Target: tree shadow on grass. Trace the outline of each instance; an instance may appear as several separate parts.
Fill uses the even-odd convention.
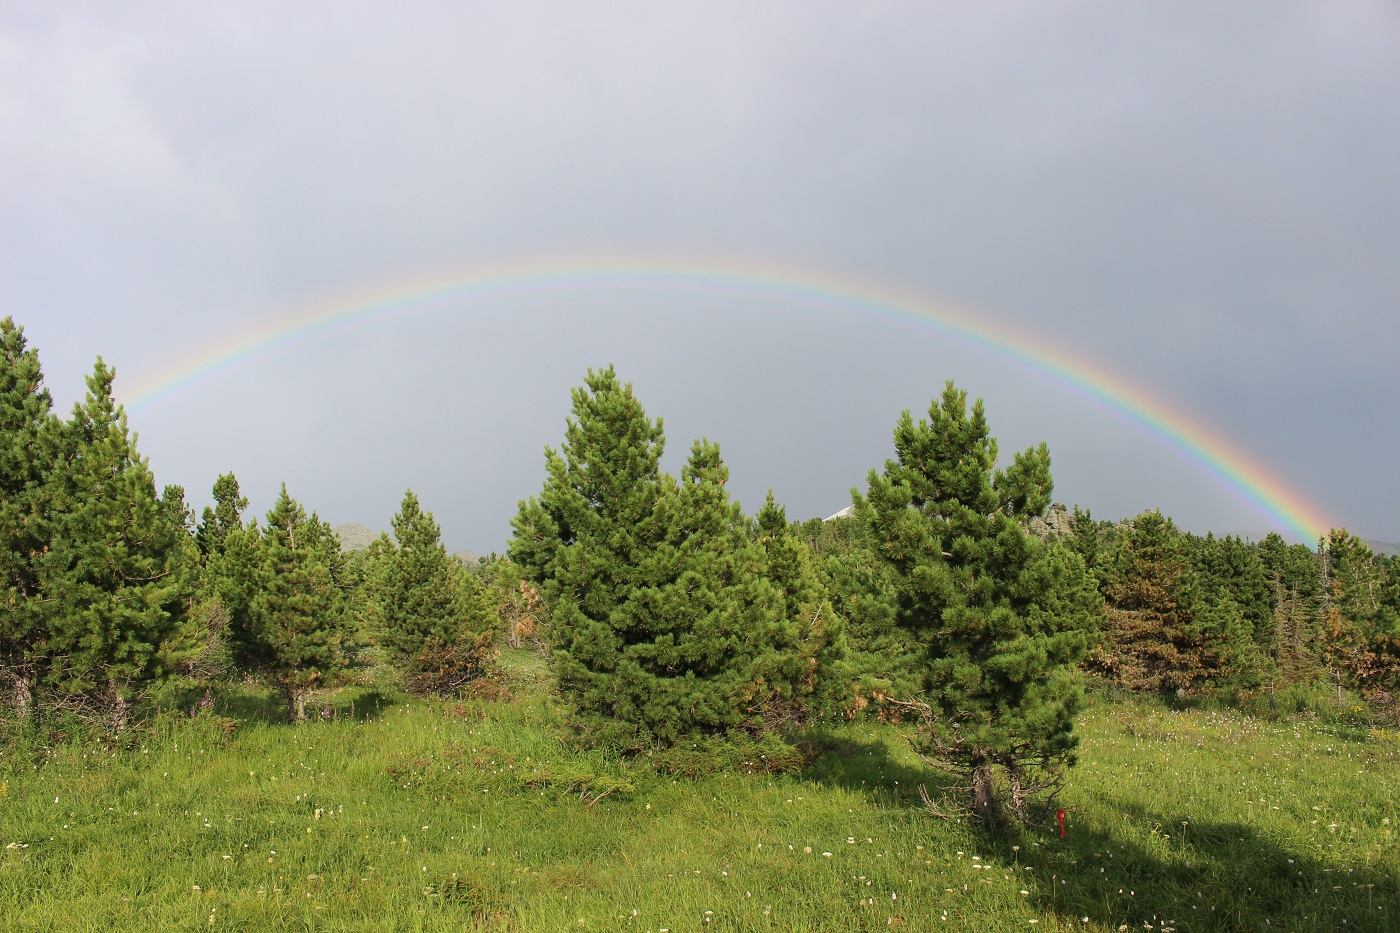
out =
[[[231,691],[220,697],[215,708],[219,713],[244,722],[271,723],[284,723],[287,719],[285,703],[278,697],[264,691],[256,691],[246,688]]]
[[[1400,929],[1400,885],[1382,870],[1360,863],[1326,862],[1296,850],[1257,829],[1244,824],[1198,822],[1180,815],[1154,814],[1137,807],[1117,807],[1121,814],[1147,829],[1148,844],[1130,843],[1100,831],[1070,825],[1064,840],[1053,830],[1017,830],[986,834],[988,846],[1007,860],[1031,867],[1035,890],[1033,899],[1041,909],[1075,919],[1131,929],[1222,930],[1244,929],[1385,930]]]
[[[376,689],[351,689],[340,693],[311,697],[307,703],[307,722],[326,720],[335,721],[350,719],[357,721],[379,720],[396,699]],[[284,699],[273,691],[256,690],[244,688],[230,692],[219,700],[218,709],[223,714],[242,721],[275,724],[288,724],[287,708]]]
[[[1154,813],[1140,807],[1117,805],[1116,815],[1143,828],[1136,842],[1077,823],[1071,812],[1065,839],[1059,837],[1052,811],[1048,825],[981,830],[968,827],[1001,862],[1031,869],[1016,874],[1037,909],[1078,925],[1087,921],[1116,930],[1126,924],[1129,930],[1400,930],[1400,880],[1380,868],[1366,865],[1361,851],[1353,863],[1313,856],[1287,841],[1244,823],[1199,821],[1186,814]],[[918,787],[923,784],[934,801],[946,796],[956,805],[966,793],[957,778],[894,756],[883,738],[860,739],[843,730],[814,731],[805,737],[819,754],[801,773],[810,780],[861,792],[881,807],[923,807]]]
[[[376,720],[382,718],[384,711],[394,705],[395,698],[378,690],[367,690],[354,694],[351,698],[349,703],[339,715],[343,717],[347,716],[359,721]]]
[[[922,785],[933,800],[964,793],[956,778],[928,767],[900,760],[892,754],[886,738],[859,739],[839,730],[814,730],[803,737],[817,756],[801,771],[804,777],[817,782],[863,793],[879,806],[894,807],[923,806],[919,790]]]

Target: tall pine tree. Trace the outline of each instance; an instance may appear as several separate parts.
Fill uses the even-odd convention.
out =
[[[124,728],[132,701],[178,672],[201,645],[186,626],[194,571],[183,525],[160,503],[148,464],[137,452],[123,411],[112,398],[113,372],[99,359],[88,381],[88,393],[62,431],[62,458],[50,484],[54,518],[48,549],[41,561],[41,581],[47,600],[47,683],[64,699],[100,710],[115,731]]]
[[[539,497],[521,503],[509,556],[542,588],[551,611],[551,631],[560,686],[584,726],[598,739],[634,748],[650,743],[673,744],[688,735],[745,727],[760,731],[807,695],[812,673],[802,650],[802,626],[786,617],[783,594],[766,579],[764,552],[750,539],[748,523],[725,489],[728,473],[715,444],[697,442],[679,482],[658,469],[663,442],[661,421],[650,421],[633,394],[610,369],[588,374],[585,386],[575,390],[562,452],[546,451],[548,477]]]
[[[583,386],[573,390],[573,417],[568,420],[562,450],[545,449],[547,478],[539,496],[520,503],[508,554],[541,589],[552,610],[555,666],[562,693],[593,726],[605,725],[613,707],[613,680],[628,637],[611,618],[637,585],[637,568],[663,537],[655,506],[666,492],[658,462],[664,449],[662,421],[649,419],[630,387],[620,384],[612,367],[596,372],[590,370]]]
[[[906,410],[893,432],[897,458],[886,462],[883,472],[870,471],[868,495],[853,491],[857,517],[870,525],[876,552],[894,574],[899,621],[925,650],[924,700],[912,704],[924,713],[923,751],[930,760],[969,779],[971,811],[983,822],[995,823],[1006,809],[1022,820],[1029,817],[1033,799],[1042,792],[1053,794],[1075,755],[1074,720],[1082,699],[1077,664],[1086,652],[1100,612],[1099,598],[1080,556],[1060,545],[1046,545],[1027,532],[1026,521],[1047,511],[1052,490],[1049,453],[1044,444],[1020,454],[1004,469],[996,469],[998,446],[989,432],[981,400],[968,410],[966,393],[947,383],[941,399],[931,403],[928,419],[915,423]]]
[[[19,718],[26,718],[32,709],[33,692],[44,671],[45,613],[39,591],[39,558],[47,546],[46,509],[44,499],[57,455],[58,421],[51,413],[51,397],[43,385],[43,375],[36,350],[27,346],[23,330],[8,317],[0,321],[0,684],[6,687]]]

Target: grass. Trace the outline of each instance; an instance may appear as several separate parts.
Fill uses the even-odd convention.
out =
[[[1063,800],[1069,816],[1064,840],[1052,826],[999,837],[933,818],[919,806],[917,787],[932,780],[891,725],[844,725],[820,737],[827,753],[794,775],[725,772],[692,781],[574,746],[562,731],[537,658],[520,652],[507,658],[515,701],[438,703],[351,692],[327,698],[327,717],[297,728],[275,723],[276,705],[251,693],[234,696],[218,716],[160,719],[127,748],[10,734],[0,772],[0,928],[19,930],[199,929],[422,930],[859,930],[886,929],[1381,930],[1398,928],[1400,742],[1393,733],[1344,732],[1309,723],[1270,723],[1229,712],[1176,711],[1146,702],[1100,703],[1081,717],[1082,755]]]

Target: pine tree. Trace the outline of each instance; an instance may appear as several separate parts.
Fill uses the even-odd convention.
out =
[[[877,555],[866,534],[827,549],[821,570],[828,593],[844,622],[847,644],[847,667],[852,690],[848,716],[870,710],[883,719],[901,720],[905,713],[899,706],[890,706],[887,700],[914,696],[923,689],[926,656],[913,632],[899,624],[898,582],[891,567]],[[839,519],[854,526],[861,524],[856,518]]]
[[[382,626],[382,644],[407,675],[410,688],[417,693],[451,695],[482,674],[492,655],[492,623],[479,585],[446,550],[432,514],[423,511],[415,494],[409,489],[393,522],[397,545],[385,553],[380,607]]]
[[[871,712],[884,720],[901,721],[906,711],[886,702],[889,698],[910,697],[920,692],[923,683],[924,659],[911,633],[898,623],[896,585],[891,568],[875,554],[869,526],[853,514],[825,520],[816,517],[800,525],[802,542],[812,554],[828,597],[843,623],[845,655],[840,665],[846,682],[844,713],[849,717]]]
[[[688,735],[745,727],[761,731],[775,710],[800,700],[810,671],[801,653],[802,628],[784,616],[783,597],[764,576],[764,554],[749,537],[749,524],[724,488],[728,475],[716,445],[697,442],[679,482],[658,468],[664,442],[661,422],[649,419],[633,394],[610,369],[589,373],[585,386],[575,390],[562,452],[546,451],[548,477],[540,496],[521,503],[509,556],[542,588],[551,612],[551,634],[560,689],[594,738],[634,748],[648,743],[673,744]]]
[[[1214,669],[1207,630],[1197,623],[1198,589],[1186,539],[1170,519],[1155,510],[1137,516],[1115,552],[1112,565],[1103,570],[1103,591],[1107,604],[1103,642],[1096,651],[1091,666],[1124,688],[1145,692],[1190,691]]]
[[[285,698],[289,721],[298,722],[305,718],[305,699],[315,688],[333,685],[349,666],[351,658],[346,622],[346,601],[336,574],[340,566],[337,556],[339,548],[332,531],[288,495],[285,484],[268,516],[261,537],[262,562],[259,571],[259,588],[250,605],[251,643],[259,668]]]
[[[394,542],[387,532],[382,531],[367,547],[346,554],[346,591],[350,598],[349,616],[361,642],[377,645],[382,641],[384,626],[384,607],[387,603],[387,574],[396,549]]]
[[[1259,555],[1270,592],[1271,632],[1265,643],[1270,661],[1270,693],[1273,698],[1278,687],[1314,682],[1323,671],[1323,600],[1320,556],[1305,545],[1288,545],[1279,534],[1271,533],[1259,544]]]
[[[1270,599],[1268,583],[1257,547],[1234,535],[1219,539],[1208,533],[1204,539],[1193,539],[1196,546],[1196,572],[1199,578],[1203,596],[1208,599],[1227,598],[1235,603],[1249,623],[1252,636],[1262,641],[1266,636],[1270,623]]]
[[[1216,686],[1235,691],[1250,692],[1263,685],[1268,675],[1267,647],[1272,637],[1272,616],[1268,583],[1257,548],[1234,536],[1217,539],[1210,533],[1204,539],[1188,537],[1195,554],[1194,569],[1198,587],[1196,621],[1209,648],[1209,677]]]
[[[1379,610],[1384,581],[1382,562],[1364,541],[1344,529],[1333,529],[1325,544],[1332,605],[1344,625],[1368,635],[1374,628]]]
[[[194,535],[202,555],[221,554],[225,549],[225,542],[230,533],[244,529],[242,515],[248,506],[248,500],[241,495],[238,481],[233,473],[220,475],[213,486],[214,506],[205,508]]]
[[[794,716],[838,713],[854,708],[853,671],[848,659],[849,650],[842,620],[831,601],[816,558],[788,521],[785,509],[777,504],[770,489],[764,505],[755,516],[756,535],[764,557],[764,575],[780,594],[782,616],[796,629],[799,649],[795,694],[775,707],[774,713],[781,711]]]
[[[213,486],[214,506],[205,508],[193,535],[203,564],[201,570],[200,600],[212,617],[226,617],[225,628],[233,662],[245,668],[255,668],[257,650],[252,629],[251,612],[252,601],[259,588],[259,574],[262,561],[261,537],[255,520],[245,523],[243,516],[249,501],[241,495],[239,484],[233,473],[220,475]]]
[[[68,701],[99,709],[116,732],[124,728],[132,701],[177,673],[201,647],[186,625],[194,571],[186,546],[185,530],[158,500],[148,463],[137,454],[124,411],[112,399],[113,372],[99,359],[88,381],[88,393],[62,431],[62,459],[50,485],[55,516],[49,546],[41,561],[41,582],[47,598],[47,683]]]
[[[603,721],[610,715],[613,680],[626,639],[609,618],[637,585],[637,568],[662,539],[662,530],[654,512],[665,491],[658,463],[665,445],[661,420],[649,420],[629,385],[621,386],[612,367],[596,372],[590,370],[583,386],[572,391],[573,417],[568,421],[562,451],[545,448],[547,477],[539,497],[521,501],[508,554],[542,590],[552,612],[555,667],[561,691],[583,717]]]
[[[1094,520],[1090,511],[1086,509],[1082,510],[1077,504],[1072,511],[1070,521],[1070,533],[1065,540],[1067,546],[1080,555],[1089,571],[1093,573],[1097,571],[1101,555],[1107,552],[1109,544],[1107,540],[1108,533],[1104,523]]]
[[[206,695],[221,685],[232,666],[229,639],[230,616],[222,601],[208,599],[205,584],[206,575],[196,537],[197,526],[193,510],[186,501],[184,487],[177,485],[166,485],[160,495],[160,505],[176,534],[182,554],[181,563],[191,572],[192,584],[188,589],[183,640],[187,647],[183,650],[172,681],[173,695],[168,698],[182,705],[191,693]]]
[[[26,719],[32,709],[33,691],[44,672],[44,613],[39,592],[38,559],[47,546],[46,508],[44,500],[57,455],[58,421],[51,413],[51,398],[44,384],[37,351],[27,346],[22,329],[8,317],[0,321],[0,684],[7,684],[18,717]]]
[[[1333,529],[1325,542],[1325,556],[1330,592],[1325,633],[1327,659],[1337,685],[1340,704],[1343,685],[1355,688],[1369,701],[1392,714],[1400,723],[1400,637],[1388,572],[1392,567],[1391,561],[1376,555],[1365,542],[1343,529]]]
[[[820,620],[788,615],[784,594],[767,578],[765,553],[749,536],[749,524],[725,488],[729,475],[716,444],[701,440],[694,445],[679,482],[667,481],[655,512],[662,537],[634,569],[636,585],[611,614],[610,624],[622,639],[608,714],[637,727],[637,736],[671,745],[694,733],[716,734],[741,727],[760,734],[801,716],[804,705],[821,679],[826,639]]]
[[[981,400],[968,413],[966,393],[949,384],[917,425],[906,410],[893,433],[897,459],[886,462],[883,473],[871,470],[866,497],[853,490],[857,517],[870,525],[877,555],[892,569],[898,598],[898,619],[925,651],[924,700],[907,703],[924,713],[923,751],[934,762],[969,779],[972,811],[986,824],[998,821],[1004,805],[1019,819],[1029,818],[1032,799],[1041,792],[1053,794],[1074,757],[1073,723],[1082,699],[1076,664],[1084,656],[1100,610],[1098,596],[1081,558],[1063,546],[1043,543],[1026,531],[1027,520],[1046,511],[1051,497],[1050,459],[1044,444],[1017,455],[1004,470],[996,470],[997,444],[989,433]]]

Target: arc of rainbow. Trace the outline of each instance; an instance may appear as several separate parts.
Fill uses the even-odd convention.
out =
[[[420,276],[370,290],[352,291],[294,310],[256,330],[206,348],[150,376],[123,396],[132,410],[154,406],[288,348],[361,323],[398,314],[430,311],[456,299],[486,297],[490,292],[553,284],[665,282],[703,283],[777,292],[920,323],[1020,364],[1122,418],[1166,444],[1246,502],[1250,507],[1307,543],[1332,527],[1323,512],[1262,464],[1198,419],[1118,375],[1038,339],[1034,341],[989,317],[921,296],[812,270],[727,258],[604,256],[526,261],[470,270],[451,270]]]

